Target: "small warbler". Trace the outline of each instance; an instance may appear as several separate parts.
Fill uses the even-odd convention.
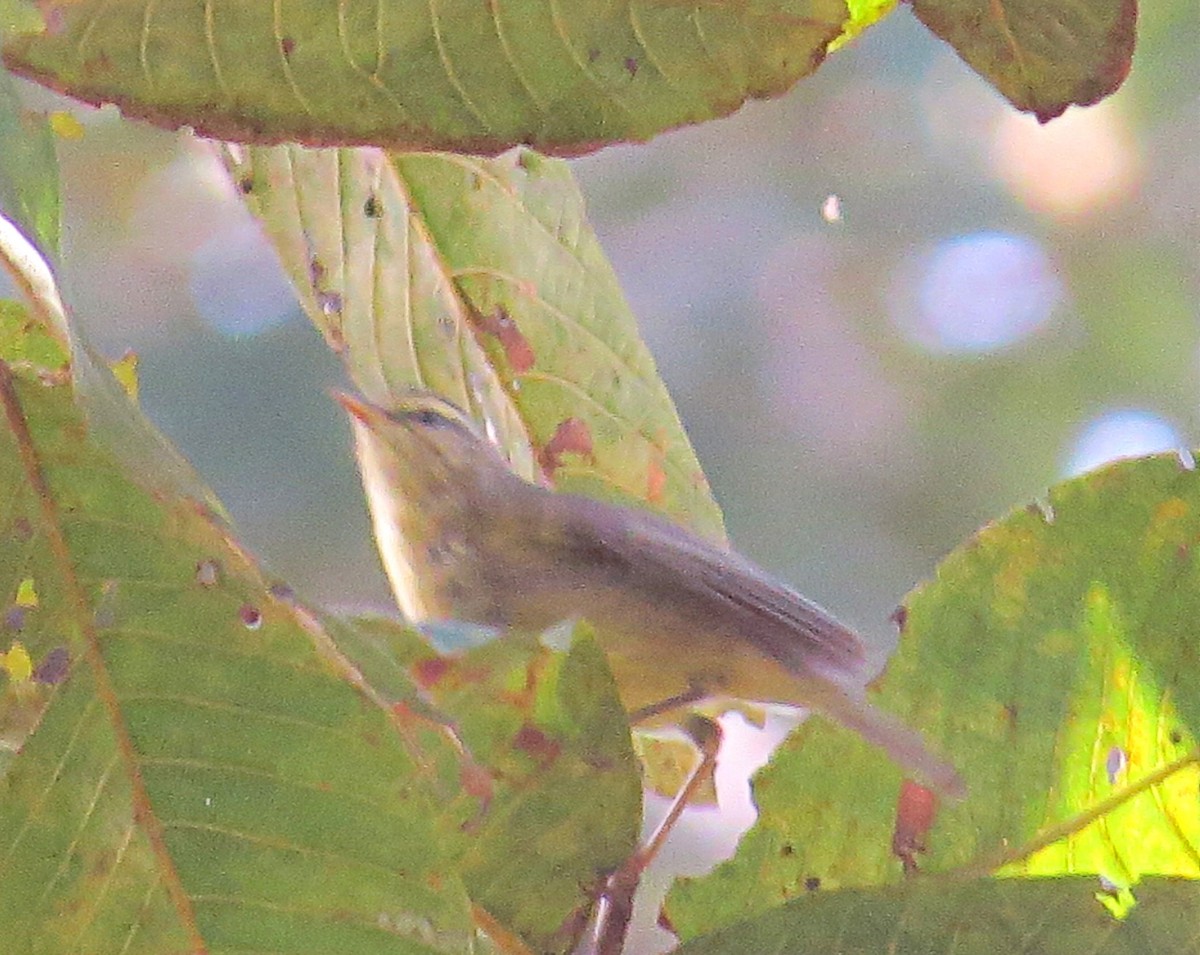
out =
[[[897,763],[940,794],[961,798],[966,789],[952,766],[929,752],[919,735],[866,700],[865,650],[858,634],[745,559],[648,512],[545,489],[518,477],[460,409],[432,394],[413,391],[388,410],[341,393],[335,396],[352,418],[357,454],[379,550],[400,608],[412,624],[457,620],[495,627],[540,631],[565,619],[584,618],[595,627],[626,709],[677,718],[685,704],[739,700],[809,707],[883,748]]]

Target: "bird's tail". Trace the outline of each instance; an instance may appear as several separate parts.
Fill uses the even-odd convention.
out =
[[[921,735],[890,714],[874,706],[866,699],[865,692],[856,688],[845,688],[831,681],[827,693],[818,694],[822,698],[811,702],[814,709],[884,750],[897,764],[940,795],[955,800],[961,800],[968,794],[965,784],[952,764],[930,751]]]

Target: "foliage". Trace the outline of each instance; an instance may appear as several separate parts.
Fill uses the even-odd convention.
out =
[[[324,615],[255,567],[210,493],[145,420],[131,399],[75,333],[45,261],[6,230],[2,255],[28,302],[0,309],[0,594],[7,601],[0,657],[0,932],[10,952],[569,950],[606,875],[632,851],[639,820],[637,763],[606,665],[585,632],[558,652],[518,635],[445,659],[403,626]],[[3,53],[9,67],[88,101],[116,101],[131,115],[241,140],[221,147],[232,181],[270,234],[309,315],[363,393],[377,402],[414,383],[448,394],[486,422],[518,470],[570,490],[653,507],[717,540],[723,525],[693,451],[586,218],[566,165],[524,148],[482,159],[518,143],[568,155],[730,113],[748,99],[778,94],[890,9],[891,3],[793,2],[413,6],[275,5],[80,0],[11,16]],[[761,819],[730,864],[675,889],[666,911],[689,951],[993,951],[1040,945],[1059,951],[1192,950],[1200,849],[1195,742],[1197,663],[1191,633],[1200,488],[1190,463],[1167,457],[1123,464],[1052,489],[1047,505],[1017,510],[967,543],[906,603],[900,645],[878,697],[957,761],[972,791],[961,805],[935,807],[861,740],[817,721],[805,725],[755,784]],[[1045,120],[1111,93],[1129,70],[1134,30],[1133,0],[980,5],[922,0],[915,12],[1017,106]],[[58,189],[49,119],[22,111],[8,85],[0,102],[0,202],[50,261],[58,243]]]

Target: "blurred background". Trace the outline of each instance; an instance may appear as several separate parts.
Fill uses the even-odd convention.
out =
[[[1043,494],[1047,485],[1113,457],[1195,444],[1200,430],[1200,23],[1193,0],[1144,4],[1133,74],[1116,97],[1043,126],[1011,109],[902,7],[781,99],[750,105],[732,118],[573,161],[597,231],[615,266],[700,456],[739,549],[865,632],[883,653],[894,638],[888,614],[943,556],[982,524]],[[387,609],[392,605],[375,556],[343,420],[324,389],[342,381],[337,363],[296,307],[280,268],[208,153],[188,139],[75,107],[84,136],[59,143],[65,192],[63,284],[91,341],[112,358],[131,348],[140,355],[142,404],[226,502],[250,548],[301,592],[332,607]],[[742,757],[722,769],[723,812],[695,811],[661,871],[700,871],[731,846],[753,814],[743,776],[778,734],[728,724]],[[645,909],[638,950],[661,946]]]

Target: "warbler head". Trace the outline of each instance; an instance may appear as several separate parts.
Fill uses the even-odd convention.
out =
[[[472,485],[500,468],[507,472],[507,466],[495,448],[478,433],[468,416],[453,404],[429,392],[412,391],[403,395],[387,409],[341,392],[334,392],[334,397],[349,414],[353,425],[358,456],[365,470],[378,470],[385,481],[397,492],[414,496],[452,486],[458,488]]]

